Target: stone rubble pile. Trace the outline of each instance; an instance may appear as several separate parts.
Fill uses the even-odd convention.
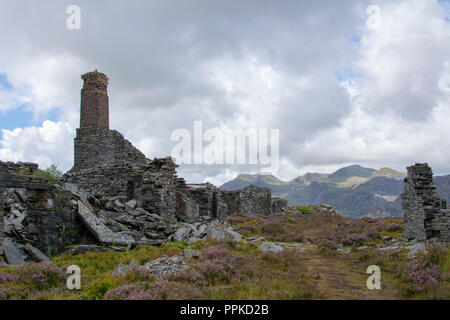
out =
[[[149,272],[158,278],[164,275],[166,275],[178,273],[188,268],[187,259],[196,259],[200,257],[200,252],[190,249],[185,249],[181,254],[170,257],[164,256],[142,265],[133,260],[129,265],[125,265],[121,263],[117,266],[116,270],[111,274],[114,276],[124,276],[132,270],[136,270],[141,269],[145,270]]]
[[[0,185],[1,189],[0,206],[0,234],[1,246],[0,256],[2,265],[21,265],[33,261],[48,261],[50,256],[66,251],[72,254],[78,254],[90,251],[123,250],[139,245],[159,245],[166,241],[185,241],[190,242],[202,239],[220,239],[227,238],[241,240],[241,235],[220,219],[208,216],[200,216],[193,222],[182,221],[176,216],[152,213],[142,207],[144,201],[135,199],[128,200],[126,196],[99,196],[83,190],[74,184],[53,185],[41,177],[33,175],[38,166],[34,164],[17,164],[0,162]]]

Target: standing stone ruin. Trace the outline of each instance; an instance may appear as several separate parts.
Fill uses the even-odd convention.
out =
[[[222,223],[227,215],[238,213],[268,214],[285,210],[288,201],[278,198],[272,198],[270,189],[251,186],[235,191],[225,191],[209,183],[199,184],[188,184],[176,174],[177,166],[170,157],[149,159],[118,132],[109,128],[109,100],[107,92],[108,76],[96,71],[82,75],[80,127],[74,140],[74,165],[63,177],[60,183],[56,185],[37,175],[38,165],[33,163],[0,162],[0,264],[21,265],[29,260],[46,261],[46,255],[53,255],[66,250],[74,244],[77,252],[100,245],[101,249],[133,246],[141,244],[156,245],[168,240],[193,240],[212,235],[237,235]]]
[[[283,208],[282,200],[276,198],[277,205],[272,206],[271,190],[250,186],[242,190],[233,192],[222,190],[210,184],[190,185],[176,175],[177,166],[170,157],[151,160],[147,158],[117,131],[109,129],[108,115],[109,111],[107,90],[108,80],[107,76],[99,72],[95,71],[81,75],[84,82],[81,92],[81,104],[80,127],[77,132],[74,144],[74,166],[63,178],[64,182],[74,184],[86,191],[99,196],[117,196],[122,197],[126,200],[136,199],[143,208],[149,212],[171,218],[177,217],[189,221],[193,221],[200,216],[216,218],[239,212],[268,214],[272,213],[272,207],[278,210]]]
[[[441,242],[450,243],[450,213],[445,200],[440,199],[433,181],[433,176],[431,168],[426,164],[417,163],[407,168],[407,176],[404,180],[405,183],[404,190],[401,196],[404,216],[404,236],[408,239],[422,241],[430,239],[435,239]]]

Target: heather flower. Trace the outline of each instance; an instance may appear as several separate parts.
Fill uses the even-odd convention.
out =
[[[65,272],[52,263],[48,262],[43,263],[33,263],[19,269],[17,275],[19,280],[29,280],[40,290],[59,286],[65,283],[66,279]]]
[[[0,272],[0,284],[4,283],[5,282],[9,282],[16,281],[18,279],[17,275],[10,274],[2,272]]]
[[[169,279],[173,281],[188,282],[188,283],[202,287],[207,285],[207,283],[204,276],[200,272],[191,270],[185,270],[177,274],[173,274],[169,275]]]
[[[153,282],[144,287],[144,284],[128,284],[120,286],[108,291],[106,295],[106,299],[117,300],[177,300],[196,299],[201,297],[201,292],[196,288],[190,285],[171,281],[164,279],[160,279],[159,281]]]
[[[149,300],[152,294],[145,291],[141,285],[135,284],[126,284],[121,286],[120,286],[108,291],[106,294],[106,299],[113,300]]]
[[[439,266],[431,263],[422,262],[416,259],[407,264],[403,271],[403,279],[408,282],[412,283],[412,288],[415,293],[419,293],[433,288],[437,285],[440,278],[440,271]]]
[[[403,227],[399,224],[394,222],[395,223],[390,223],[386,228],[386,230],[391,232],[394,231],[401,230],[402,228]]]

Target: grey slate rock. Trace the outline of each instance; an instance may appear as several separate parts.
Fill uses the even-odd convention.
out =
[[[207,230],[207,236],[209,239],[213,239],[218,240],[226,238],[227,235],[226,234],[222,226],[218,224],[217,225],[213,224],[209,226]]]
[[[183,257],[188,258],[199,258],[200,256],[200,252],[195,250],[189,249],[187,249],[182,252]]]
[[[131,236],[124,234],[118,234],[113,232],[103,224],[103,222],[96,216],[94,214],[91,208],[86,206],[82,201],[78,201],[78,213],[81,219],[86,226],[93,234],[99,242],[105,245],[109,245],[130,246],[136,242]]]
[[[178,273],[187,267],[183,259],[183,254],[171,257],[164,256],[160,258],[145,264],[144,266],[149,272],[158,277],[162,276],[161,275]]]
[[[226,234],[227,234],[233,238],[235,240],[242,240],[242,235],[235,231],[231,229],[227,228],[224,229],[224,230]]]
[[[25,260],[23,255],[12,241],[10,238],[5,238],[3,241],[3,252],[7,262],[10,265],[18,266],[22,266],[25,264]]]
[[[50,262],[50,259],[43,253],[38,249],[34,247],[29,243],[27,243],[24,248],[33,258],[35,260],[38,262]]]
[[[128,265],[127,265],[120,263],[116,269],[112,274],[114,276],[124,276],[130,271],[134,269],[136,269],[140,267],[139,263],[134,260],[132,260],[132,262]]]
[[[258,247],[258,249],[264,252],[273,252],[278,253],[283,251],[284,249],[283,247],[277,244],[270,242],[262,242]]]
[[[126,206],[132,209],[135,209],[137,205],[137,200],[135,199],[133,199],[125,203]]]
[[[190,233],[193,231],[193,228],[189,226],[182,226],[181,228],[177,229],[175,233],[173,235],[173,239],[176,241],[181,241],[188,238]]]

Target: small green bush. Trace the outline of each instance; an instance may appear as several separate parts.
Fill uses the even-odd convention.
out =
[[[309,207],[305,205],[301,205],[303,206],[299,206],[298,205],[297,210],[301,212],[299,213],[306,214],[313,214],[314,212],[314,210]]]
[[[33,173],[34,175],[43,177],[49,182],[53,184],[57,184],[59,183],[61,179],[63,174],[61,170],[55,165],[52,164],[52,165],[45,170],[37,170]]]

